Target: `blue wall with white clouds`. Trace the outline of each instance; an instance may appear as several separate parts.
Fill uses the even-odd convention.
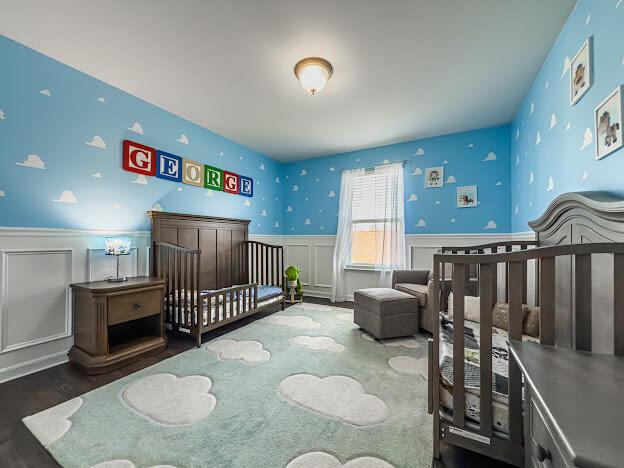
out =
[[[341,169],[359,168],[404,160],[410,162],[404,167],[406,232],[410,234],[431,233],[474,233],[509,232],[510,228],[510,151],[510,126],[497,127],[379,147],[302,161],[286,165],[283,178],[284,190],[284,234],[289,235],[316,235],[336,233]],[[472,208],[456,208],[456,187],[477,184],[479,206]],[[425,168],[444,166],[445,185],[441,188],[424,188]]]
[[[624,83],[624,2],[620,0],[580,0],[571,14],[512,122],[511,154],[512,192],[512,227],[514,232],[528,231],[527,222],[538,217],[553,198],[564,192],[584,190],[605,190],[624,195],[624,150],[620,149],[601,160],[595,160],[594,109],[619,85]],[[569,89],[570,76],[569,64],[586,39],[593,35],[594,60],[594,84],[576,105],[570,106]]]
[[[283,222],[282,185],[277,183],[282,171],[282,164],[23,46],[0,35],[0,201],[0,226],[119,230],[145,229],[148,225],[147,211],[157,204],[167,211],[251,219],[250,232],[260,234],[281,234]],[[122,142],[125,138],[171,153],[254,178],[254,197],[250,199],[150,177],[142,180],[122,169]]]

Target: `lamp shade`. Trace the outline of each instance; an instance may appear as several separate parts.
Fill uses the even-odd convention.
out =
[[[106,237],[105,240],[105,255],[129,255],[130,251],[131,239],[127,237]]]

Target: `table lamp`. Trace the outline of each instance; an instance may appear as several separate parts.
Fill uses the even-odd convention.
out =
[[[107,237],[105,240],[105,255],[112,255],[116,256],[116,277],[107,278],[109,282],[122,282],[127,280],[127,277],[119,277],[119,266],[120,262],[119,257],[121,255],[129,255],[130,251],[131,239],[127,237]]]

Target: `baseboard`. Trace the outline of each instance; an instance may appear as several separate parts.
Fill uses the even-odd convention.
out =
[[[0,383],[6,382],[36,372],[68,362],[68,356],[66,351],[57,353],[14,365],[0,370]]]

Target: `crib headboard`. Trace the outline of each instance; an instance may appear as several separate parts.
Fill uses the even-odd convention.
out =
[[[572,192],[563,194],[554,199],[546,209],[541,217],[529,223],[530,227],[534,230],[540,246],[547,246],[584,243],[624,242],[624,198],[602,191]],[[592,282],[592,341],[595,352],[611,353],[613,346],[613,258],[610,254],[596,255],[587,274],[588,280]],[[574,279],[576,265],[572,257],[557,257],[556,262],[556,275],[555,308],[557,344],[570,347],[575,336],[574,311]]]
[[[151,222],[151,242],[161,241],[187,248],[201,250],[200,275],[199,289],[216,289],[247,283],[247,270],[243,255],[245,242],[248,238],[248,230],[249,220],[243,220],[155,211],[148,211]],[[150,263],[152,271],[156,263],[153,256]]]

